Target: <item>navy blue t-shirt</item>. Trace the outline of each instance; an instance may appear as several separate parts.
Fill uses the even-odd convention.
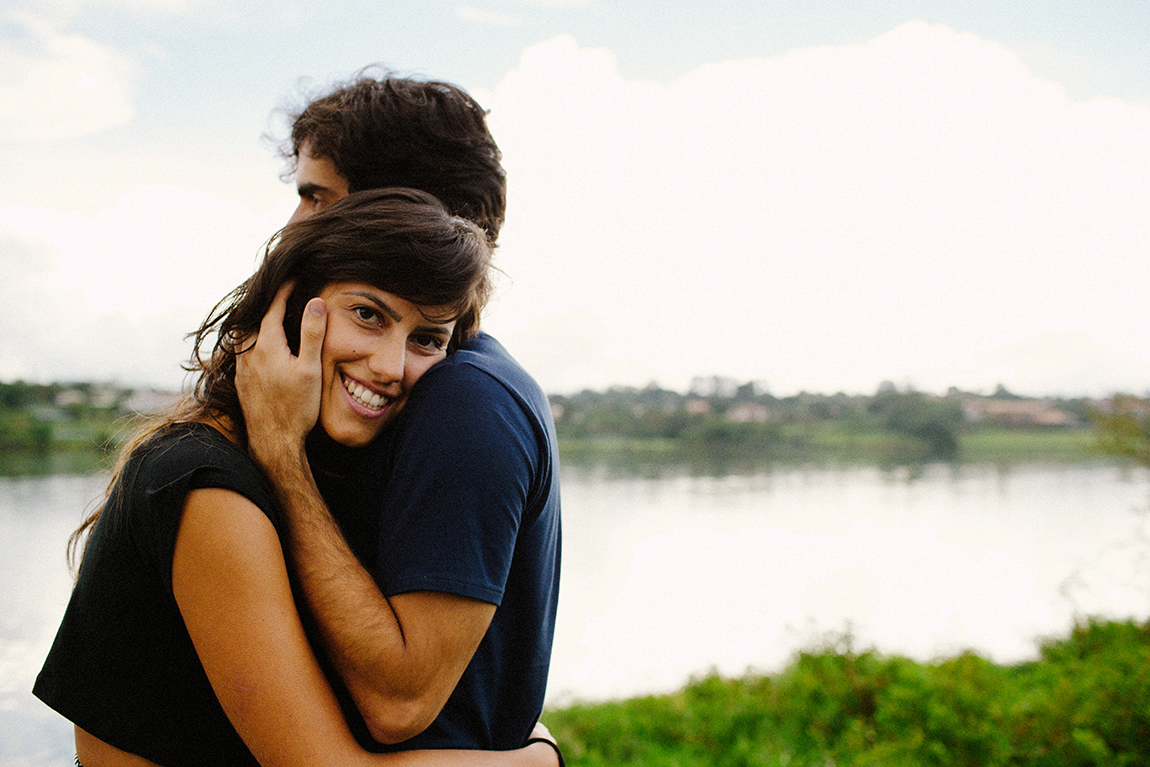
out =
[[[492,624],[439,717],[424,733],[397,746],[393,750],[424,748],[512,749],[522,745],[541,713],[550,661],[560,574],[560,500],[555,431],[548,400],[535,382],[493,338],[482,333],[425,374],[375,454],[378,465],[366,474],[379,484],[367,487],[367,498],[383,498],[378,511],[378,549],[364,555],[387,596],[421,590],[447,592],[497,605]]]

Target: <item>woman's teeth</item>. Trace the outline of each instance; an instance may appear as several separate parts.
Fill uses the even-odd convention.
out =
[[[361,385],[344,377],[343,382],[346,390],[357,402],[366,407],[374,410],[378,410],[386,403],[387,399],[380,394],[372,392]]]

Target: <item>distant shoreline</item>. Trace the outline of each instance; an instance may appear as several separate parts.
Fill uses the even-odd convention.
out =
[[[889,465],[911,465],[941,461],[950,463],[1083,462],[1127,463],[1124,459],[1103,453],[1098,447],[1096,433],[1090,428],[1057,429],[981,427],[960,432],[956,454],[942,459],[903,437],[879,432],[847,433],[824,426],[786,429],[784,438],[775,443],[721,446],[701,444],[682,439],[610,437],[582,438],[559,438],[561,463],[576,466],[608,462],[620,469],[656,465],[690,465],[704,471],[735,472],[757,465],[776,463],[835,462]],[[0,476],[64,474],[92,474],[109,470],[115,459],[115,450],[104,449],[97,442],[72,441],[53,443],[45,448],[6,448],[0,451]]]
[[[605,456],[639,462],[736,463],[835,461],[910,464],[939,461],[977,462],[1122,460],[1102,453],[1095,423],[1098,414],[1113,411],[1117,397],[1106,400],[1021,397],[1001,388],[989,396],[953,389],[940,396],[884,384],[874,395],[811,394],[777,397],[755,385],[717,378],[704,380],[685,394],[650,386],[641,389],[621,387],[549,397],[562,455],[575,464]],[[159,412],[179,396],[173,393],[96,384],[31,384],[0,382],[0,474],[99,471],[111,458],[140,413]]]
[[[639,461],[662,462],[690,462],[704,457],[752,460],[785,463],[834,460],[852,463],[921,463],[925,462],[988,463],[1034,461],[1124,463],[1123,459],[1104,453],[1099,449],[1095,430],[1085,427],[1063,429],[980,427],[961,430],[957,436],[958,448],[954,454],[945,458],[931,455],[922,445],[903,436],[876,431],[850,432],[827,425],[787,428],[777,441],[758,444],[715,446],[678,439],[611,437],[577,438],[559,438],[560,458],[579,463],[603,457],[629,457]]]

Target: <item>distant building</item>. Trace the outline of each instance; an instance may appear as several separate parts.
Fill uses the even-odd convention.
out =
[[[738,382],[733,379],[720,376],[711,377],[697,377],[692,380],[689,391],[690,394],[699,397],[716,397],[726,399],[734,398],[739,388]]]
[[[1043,399],[1035,400],[1024,399],[1020,400],[993,399],[984,397],[968,397],[962,400],[962,408],[967,421],[973,423],[987,423],[1005,426],[1036,426],[1057,427],[1073,425],[1074,420],[1070,414],[1054,406],[1052,401]]]
[[[181,395],[175,392],[153,389],[138,389],[133,391],[123,404],[122,408],[125,412],[135,414],[144,414],[155,413],[173,406],[179,399]]]
[[[686,402],[685,408],[686,412],[691,415],[706,415],[711,413],[712,409],[710,404],[707,400],[701,399],[691,399]]]
[[[754,403],[744,403],[732,407],[726,411],[727,420],[737,423],[746,423],[750,422],[759,423],[765,423],[769,421],[771,416],[771,410],[765,405]]]
[[[66,408],[72,405],[85,404],[89,401],[86,393],[79,389],[65,389],[57,394],[54,401],[56,406],[62,408]]]

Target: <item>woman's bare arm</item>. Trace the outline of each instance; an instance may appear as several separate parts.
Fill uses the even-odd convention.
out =
[[[542,743],[513,752],[449,751],[408,752],[382,755],[363,751],[354,738],[309,645],[293,601],[284,558],[276,532],[265,515],[245,497],[223,489],[199,489],[188,494],[177,539],[172,569],[174,593],[195,647],[220,702],[238,732],[263,767],[335,765],[490,765],[494,767],[542,767],[558,764],[553,751]]]

